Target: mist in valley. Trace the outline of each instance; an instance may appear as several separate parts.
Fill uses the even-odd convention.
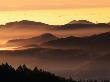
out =
[[[43,23],[37,23],[36,25],[36,22],[28,21],[24,20],[26,21],[21,21],[19,25],[18,23],[20,22],[15,22],[10,25],[10,24],[5,25],[0,28],[0,55],[0,62],[3,63],[7,62],[16,68],[20,65],[26,64],[29,68],[33,69],[36,66],[43,69],[61,76],[66,77],[66,78],[71,77],[74,79],[109,79],[110,74],[109,67],[110,69],[109,63],[110,55],[109,57],[110,51],[109,52],[110,45],[109,40],[110,42],[110,35],[109,30],[110,32],[110,27],[96,27],[78,28],[66,29],[56,29],[57,27],[61,28],[61,26],[54,25],[56,26],[41,24]],[[28,25],[26,24],[31,23]]]

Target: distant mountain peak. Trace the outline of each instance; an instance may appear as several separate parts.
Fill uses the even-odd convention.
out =
[[[20,20],[22,21],[18,21],[6,23],[6,25],[10,26],[13,25],[49,25],[41,22],[37,22],[28,20]]]
[[[58,39],[55,35],[48,33],[47,33],[37,36],[25,39],[17,39],[9,40],[7,43],[8,46],[12,45],[11,46],[13,45],[14,46],[18,45],[16,46],[23,46],[27,47],[32,46],[32,48],[34,44],[34,46],[37,45],[38,45],[44,42],[47,42],[53,40],[57,40]]]
[[[46,33],[44,34],[43,34],[39,37],[56,37],[56,36],[50,33]]]
[[[93,24],[95,23],[85,20],[80,20],[76,21],[78,20],[74,20],[68,23],[69,24]]]
[[[50,33],[45,33],[41,35],[36,37],[32,37],[31,39],[38,39],[38,38],[42,40],[54,40],[58,38],[54,35]]]
[[[44,42],[42,45],[54,48],[59,48],[74,49],[74,48],[81,49],[79,48],[88,49],[92,49],[90,48],[94,49],[92,48],[97,49],[102,49],[109,48],[110,46],[110,32],[106,32],[106,33],[99,34],[86,37],[76,37],[72,36],[64,38],[60,38],[56,40],[52,40],[47,42]]]

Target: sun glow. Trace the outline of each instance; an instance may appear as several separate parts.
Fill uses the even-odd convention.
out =
[[[5,50],[15,50],[16,47],[0,47],[0,51]]]
[[[8,42],[5,40],[1,41],[0,40],[0,45],[4,45]]]

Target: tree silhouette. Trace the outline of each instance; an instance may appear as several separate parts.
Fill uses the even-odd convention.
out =
[[[64,78],[60,77],[46,71],[41,70],[43,69],[39,69],[36,67],[35,66],[34,70],[32,70],[28,68],[27,67],[26,65],[22,65],[21,67],[21,65],[16,69],[14,69],[10,64],[9,66],[7,62],[6,64],[4,64],[0,65],[0,82],[76,82],[72,80],[69,80],[68,78],[68,80]]]
[[[96,80],[78,80],[76,81],[71,78],[71,77],[68,79],[67,79],[57,76],[56,75],[49,72],[45,71],[41,69],[39,69],[36,67],[32,70],[26,67],[28,66],[25,65],[21,65],[16,69],[15,70],[12,66],[7,63],[5,64],[0,65],[0,82],[99,82]],[[110,82],[109,80],[103,80],[100,82]]]

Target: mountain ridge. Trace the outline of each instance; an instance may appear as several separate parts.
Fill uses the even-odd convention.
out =
[[[29,28],[31,25],[31,29],[32,27],[36,28],[34,27],[39,28],[43,28],[52,30],[56,30],[60,29],[58,30],[71,29],[82,28],[95,27],[93,28],[98,27],[110,27],[110,24],[108,23],[98,23],[96,24],[86,20],[77,20],[79,21],[74,20],[69,22],[69,23],[62,25],[50,25],[45,23],[32,21],[28,20],[23,20],[19,21],[11,22],[4,24],[6,25],[0,25],[0,27],[7,27],[5,28],[14,27],[20,27],[18,28],[22,27],[26,28],[24,27]],[[39,27],[40,26],[42,27]]]
[[[16,39],[10,40],[5,44],[8,45],[12,45],[10,46],[15,45],[25,45],[23,46],[30,45],[36,45],[40,44],[44,42],[47,42],[51,40],[55,40],[59,38],[57,37],[52,34],[48,33],[44,33],[44,34],[37,36],[25,39]]]
[[[105,32],[107,33],[103,33],[101,34],[95,35],[84,37],[76,37],[72,36],[70,37],[62,38],[55,40],[49,41],[42,44],[43,45],[48,46],[52,46],[59,47],[57,46],[62,47],[60,46],[64,47],[62,46],[67,47],[76,47],[80,48],[80,47],[84,48],[88,47],[86,48],[90,47],[93,48],[91,47],[96,48],[94,47],[99,48],[103,48],[104,47],[105,48],[110,46],[110,42],[109,44],[110,40],[110,32]]]

